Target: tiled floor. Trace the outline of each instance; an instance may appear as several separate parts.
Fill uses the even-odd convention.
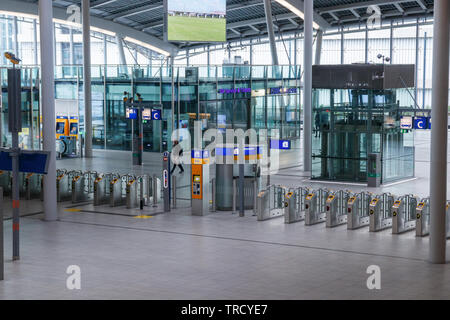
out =
[[[433,265],[427,262],[429,238],[415,238],[412,232],[394,236],[388,230],[377,233],[369,233],[366,227],[352,232],[343,227],[326,229],[324,225],[306,226],[302,223],[287,225],[279,218],[258,223],[250,211],[242,218],[227,212],[219,212],[203,217],[191,216],[189,207],[163,214],[160,208],[146,208],[145,214],[153,216],[146,219],[138,219],[139,210],[127,210],[123,208],[94,207],[90,204],[73,205],[66,203],[59,206],[59,222],[43,222],[41,213],[22,218],[21,227],[21,261],[11,262],[11,220],[5,220],[5,281],[0,282],[0,299],[219,299],[420,299],[448,299],[450,295],[450,265]],[[416,180],[379,189],[374,191],[389,191],[397,194],[410,192],[426,197],[428,190],[429,144],[426,136],[416,138],[416,145],[423,151],[417,153]],[[141,169],[131,168],[128,164],[128,154],[114,154],[114,162],[109,161],[105,153],[99,152],[93,160],[75,159],[58,161],[58,167],[94,169],[100,167],[105,171],[135,172],[139,174]],[[293,168],[281,170],[271,181],[288,185],[309,185],[295,163]],[[66,285],[66,267],[77,264],[81,269],[81,290],[67,290]],[[378,265],[381,269],[381,290],[368,290],[366,269],[370,265]],[[158,159],[142,169],[146,174],[158,171]],[[366,189],[360,186],[334,185],[325,184],[330,188],[351,188],[355,190]],[[39,212],[41,204],[37,201],[29,204],[30,213]],[[188,181],[180,177],[181,186]]]

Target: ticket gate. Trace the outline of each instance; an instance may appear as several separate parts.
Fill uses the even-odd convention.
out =
[[[352,192],[345,190],[339,190],[328,195],[326,202],[326,227],[329,228],[344,224],[347,224],[347,205],[349,197]]]
[[[110,200],[110,187],[111,181],[121,176],[118,174],[111,173],[107,173],[105,174],[101,174],[95,179],[94,184],[94,200],[93,202],[94,206],[102,205],[104,204],[108,204]]]
[[[76,171],[78,170],[70,171],[59,169],[57,171],[56,185],[57,193],[57,202],[69,201],[72,200],[72,182],[74,178],[74,177],[82,175],[82,171]]]
[[[126,196],[126,207],[130,209],[131,208],[135,208],[140,207],[141,201],[143,206],[148,205],[151,203],[150,195],[152,194],[152,179],[147,175],[143,175],[135,178],[137,179],[131,180],[127,183]]]
[[[285,214],[285,207],[286,189],[283,187],[274,185],[270,185],[267,189],[260,192],[257,197],[257,221],[263,221],[274,218],[279,217]]]
[[[369,208],[371,200],[372,200],[373,194],[368,192],[363,192],[354,194],[349,197],[347,205],[347,229],[354,230],[369,225],[370,221],[369,212]]]
[[[294,188],[289,189],[289,191],[286,195],[286,200],[284,212],[284,218],[286,224],[302,221],[305,219],[305,199],[307,195],[311,192],[311,189],[304,187]]]
[[[325,187],[320,189],[311,191],[305,198],[305,225],[312,225],[324,222],[326,221],[326,201],[330,192]]]
[[[133,175],[122,175],[124,176],[117,177],[113,179],[110,183],[110,199],[109,203],[111,207],[121,206],[122,205],[126,204],[126,198],[127,184],[131,181],[136,179]]]
[[[416,236],[419,237],[423,237],[429,235],[430,221],[430,202],[429,198],[424,198],[420,200],[420,201],[417,205],[415,212],[416,216]],[[448,209],[448,205],[447,203],[447,207]]]
[[[430,229],[430,203],[429,198],[423,198],[418,204],[416,208],[416,237],[423,237],[429,235]],[[446,209],[446,234],[447,239],[450,239],[450,202],[447,202]]]
[[[385,193],[381,195],[374,196],[370,202],[369,209],[370,220],[369,227],[369,232],[375,232],[383,230],[392,227],[392,221],[391,208],[394,203],[394,196],[389,193]]]
[[[11,172],[9,171],[0,171],[0,187],[2,188],[5,195],[9,195],[11,192]]]
[[[98,173],[94,171],[89,171],[79,175],[74,176],[72,180],[72,203],[87,201],[92,199],[94,191],[94,183],[97,177],[98,177]]]
[[[417,202],[417,198],[411,195],[405,195],[396,199],[391,209],[392,221],[392,234],[398,234],[406,232],[415,229],[416,225],[416,217],[415,213],[418,201]]]
[[[32,173],[27,173],[25,176],[25,198],[26,200],[30,200],[35,198],[39,199],[42,193],[42,189],[43,181],[42,183],[43,176],[38,174]]]

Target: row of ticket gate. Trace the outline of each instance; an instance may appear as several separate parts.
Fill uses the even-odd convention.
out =
[[[326,227],[330,228],[342,225],[347,225],[347,229],[352,230],[368,226],[371,233],[391,228],[393,234],[400,234],[408,231],[415,230],[418,237],[429,235],[430,217],[430,209],[429,198],[420,199],[412,195],[405,195],[397,197],[389,193],[385,193],[377,195],[369,192],[354,193],[348,190],[331,191],[325,188],[314,189],[307,187],[289,188],[273,185],[258,194],[257,205],[257,218],[259,222],[276,217],[284,216],[285,223],[304,221],[305,225],[314,225],[320,223],[325,223]],[[446,208],[446,217],[447,237],[450,238],[450,201]]]
[[[136,208],[142,206],[156,206],[161,198],[161,180],[155,176],[143,175],[137,176],[128,174],[124,175],[116,173],[99,173],[95,171],[87,171],[58,169],[56,181],[57,195],[57,201],[60,202],[70,201],[74,203],[93,201],[94,206],[109,204],[112,207],[126,205],[127,208]],[[38,174],[28,173],[21,173],[19,179],[21,195],[27,200],[34,199],[39,199],[43,200],[43,176]],[[10,195],[12,181],[10,171],[0,171],[0,187],[2,187],[5,195]]]

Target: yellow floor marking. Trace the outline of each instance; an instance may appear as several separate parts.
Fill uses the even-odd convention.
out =
[[[154,216],[146,215],[137,215],[139,216],[134,216],[134,218],[139,219],[148,219],[153,217]]]
[[[68,212],[80,212],[81,210],[82,209],[70,208],[66,208],[65,211]]]

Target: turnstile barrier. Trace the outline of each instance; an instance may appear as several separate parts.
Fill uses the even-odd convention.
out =
[[[347,229],[352,230],[367,226],[370,224],[369,206],[373,196],[373,194],[369,192],[363,192],[359,193],[356,193],[350,196],[347,203]]]
[[[93,202],[94,206],[102,205],[104,204],[108,204],[110,200],[110,187],[111,181],[115,179],[120,177],[120,175],[116,173],[107,173],[105,174],[101,174],[95,179],[94,184],[94,198]]]
[[[410,195],[405,195],[397,198],[394,202],[391,208],[392,222],[392,234],[398,234],[406,232],[415,229],[416,225],[416,215],[415,213],[418,201],[417,197]]]
[[[271,185],[268,188],[260,192],[257,197],[257,220],[262,221],[270,219],[284,215],[285,206],[285,202],[286,188],[281,186]]]
[[[394,196],[389,193],[384,193],[380,195],[374,196],[370,202],[369,209],[370,220],[369,227],[369,232],[375,232],[383,230],[392,227],[392,215],[391,208],[394,203]]]
[[[351,192],[347,190],[338,190],[340,191],[331,192],[328,196],[326,200],[326,227],[330,228],[333,227],[344,224],[347,224],[347,205],[349,197]]]
[[[312,225],[324,222],[326,221],[326,201],[330,192],[327,188],[320,188],[322,189],[313,190],[308,194],[306,195],[305,202],[305,225]]]
[[[311,192],[311,189],[307,187],[301,187],[297,188],[290,188],[286,196],[286,200],[284,212],[285,223],[287,224],[302,221],[305,219],[305,199],[307,195]]]
[[[93,198],[94,190],[94,183],[98,176],[98,173],[95,171],[88,171],[81,174],[79,174],[73,177],[72,182],[72,203],[82,202],[87,201]]]
[[[430,229],[430,199],[428,198],[421,199],[416,208],[416,237],[423,237],[429,235]],[[446,235],[447,239],[450,239],[450,202],[447,202],[446,207]]]

